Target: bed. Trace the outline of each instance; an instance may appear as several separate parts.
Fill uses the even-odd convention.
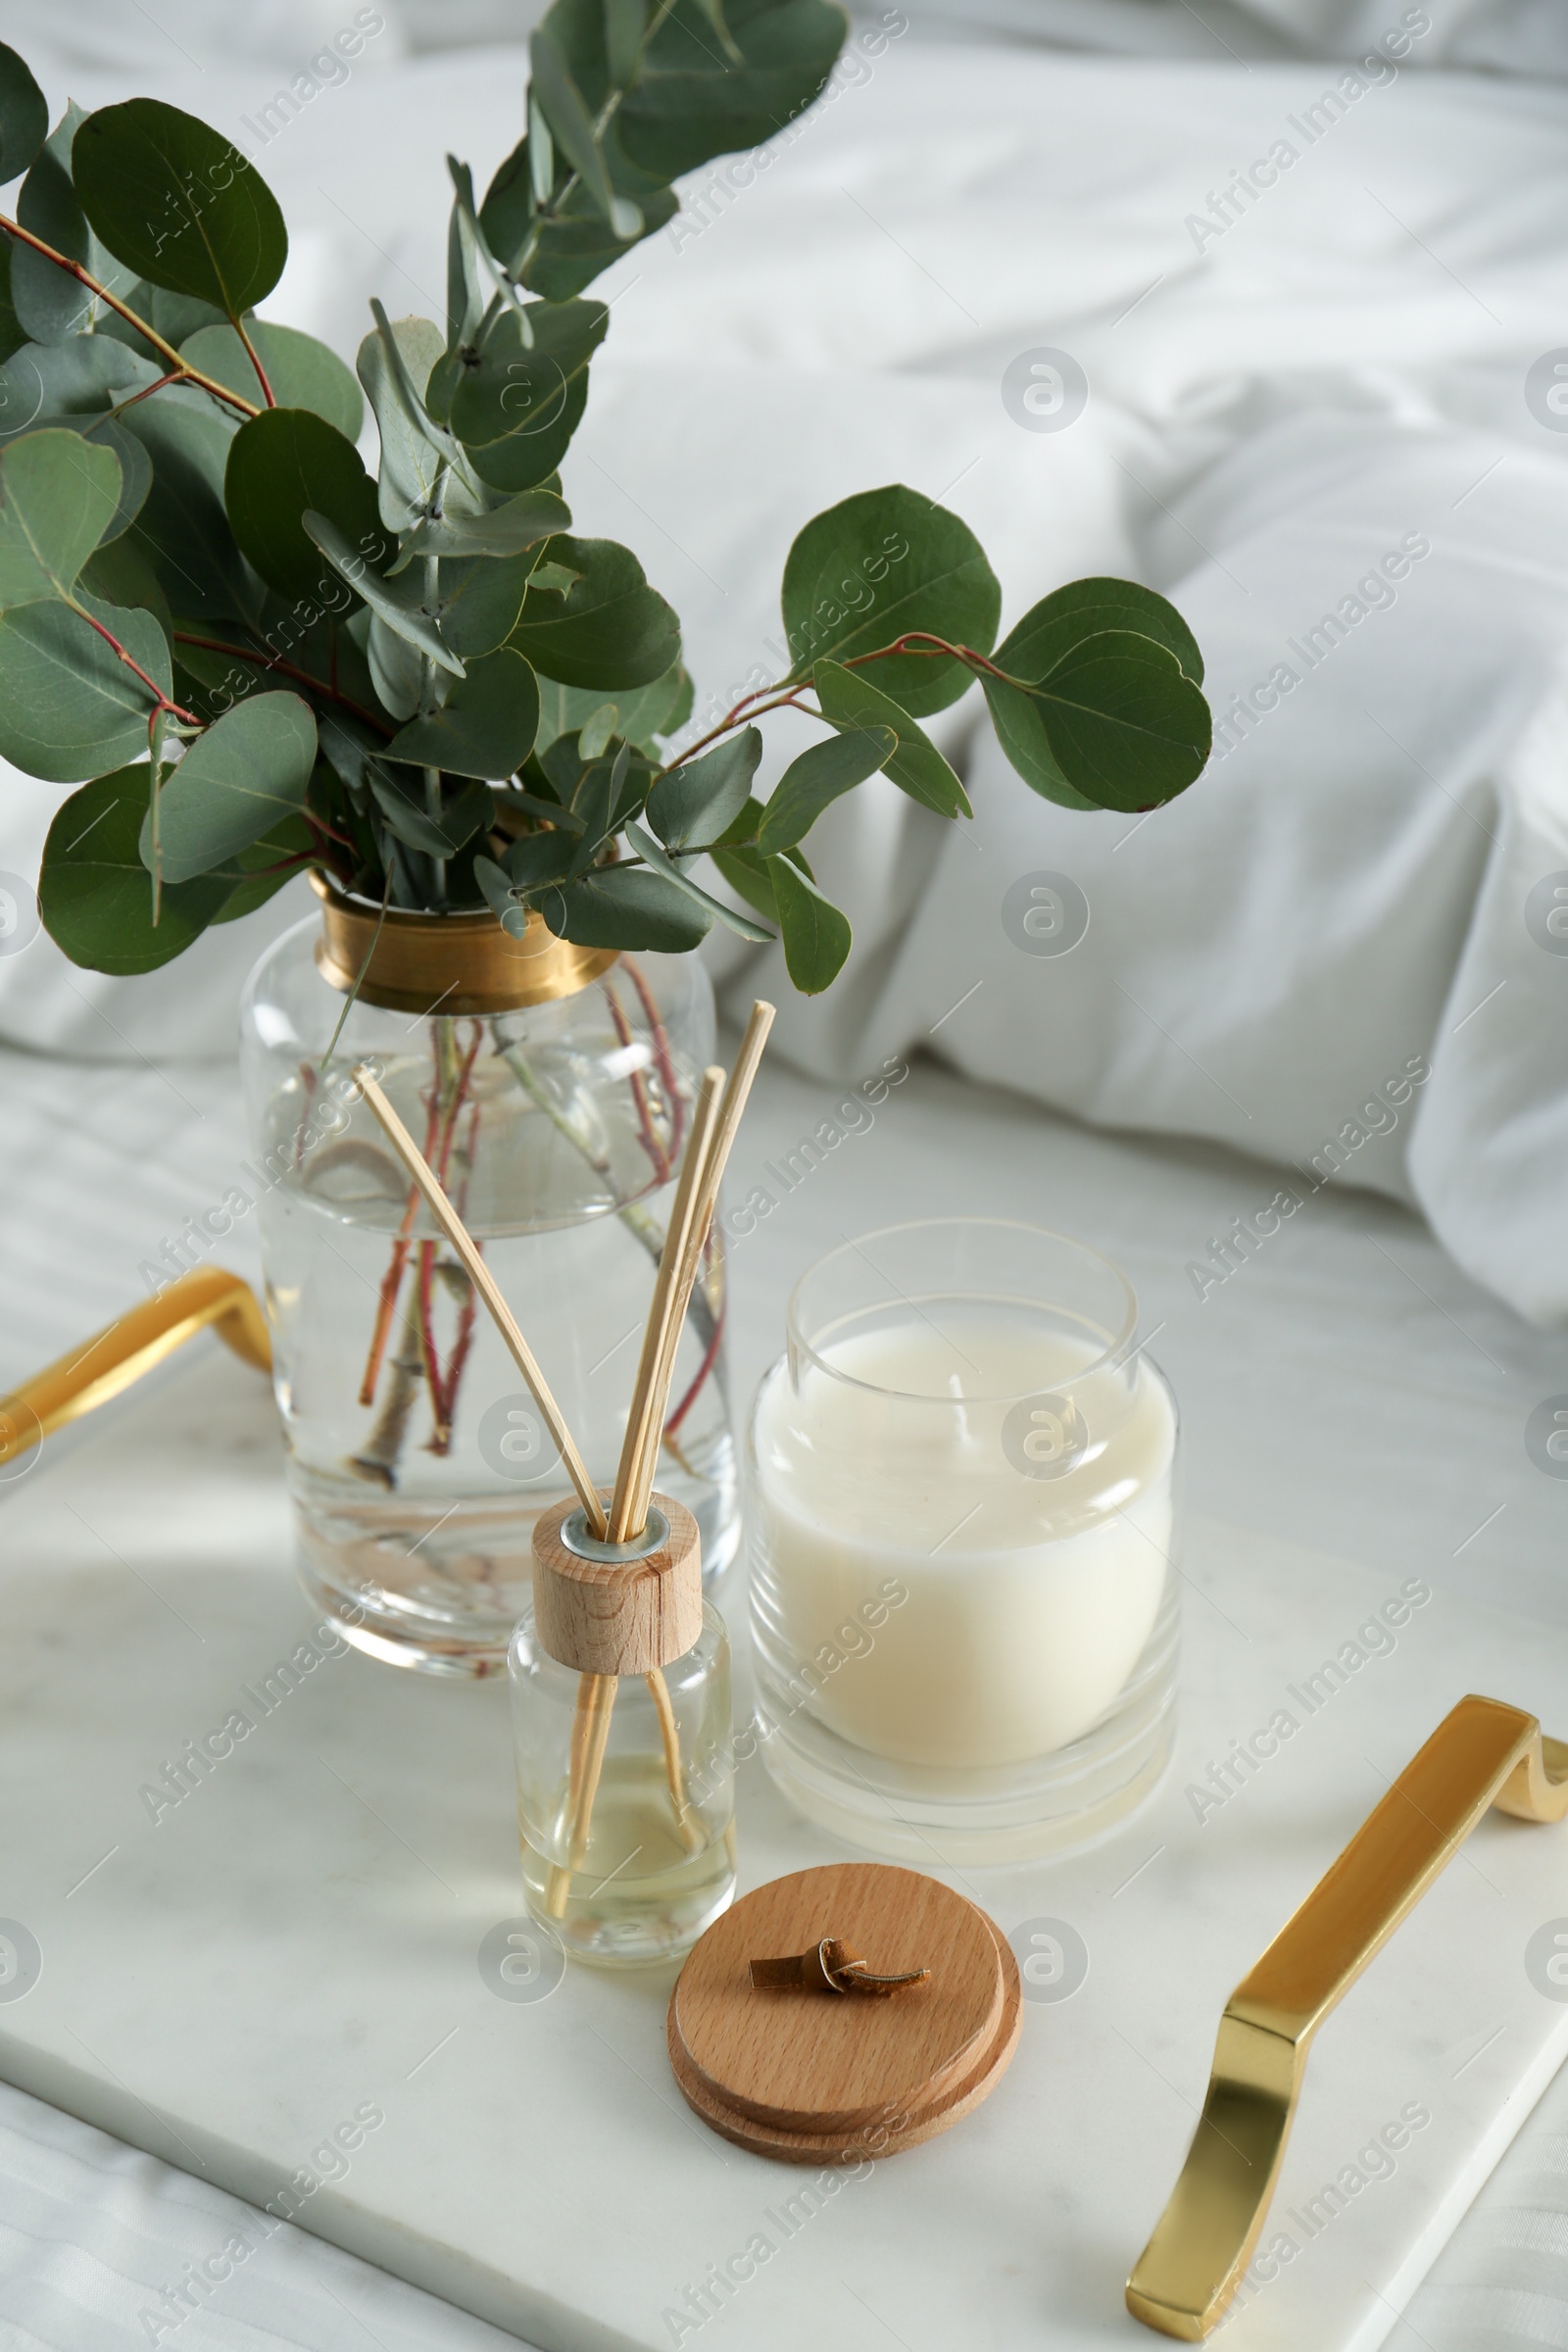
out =
[[[1189,798],[1152,822],[1052,809],[975,752],[975,826],[948,840],[893,796],[861,795],[824,846],[827,886],[857,919],[857,956],[832,997],[786,1006],[750,1151],[773,1159],[818,1122],[837,1086],[897,1054],[914,1064],[872,1140],[848,1143],[736,1255],[738,1398],[773,1352],[790,1278],[830,1240],[884,1218],[891,1180],[932,1207],[982,1206],[1081,1231],[1127,1264],[1187,1416],[1193,1506],[1507,1609],[1565,1623],[1560,1487],[1525,1451],[1530,1413],[1568,1385],[1568,1235],[1556,1197],[1568,1127],[1568,965],[1531,894],[1568,873],[1563,659],[1568,584],[1568,438],[1549,397],[1568,335],[1568,33],[1544,5],[1391,11],[1293,0],[1189,10],[1169,0],[1013,0],[860,15],[830,101],[762,168],[698,173],[681,222],[618,268],[614,323],[567,484],[581,523],[630,541],[682,612],[701,704],[777,658],[770,582],[802,516],[859,485],[902,477],[962,512],[992,552],[1009,606],[1081,572],[1128,570],[1175,597],[1208,650],[1222,755]],[[337,20],[305,0],[246,12],[162,0],[157,18],[10,5],[0,23],[59,99],[94,104],[144,85],[239,129],[301,230],[274,310],[344,348],[372,291],[396,309],[439,309],[445,147],[486,172],[514,139],[528,11],[431,5],[385,17],[353,72],[270,117]],[[289,895],[133,986],[74,971],[43,942],[0,962],[0,1068],[9,1153],[0,1230],[0,1377],[16,1379],[104,1321],[139,1288],[136,1268],[243,1153],[230,1042],[239,979],[265,941],[302,910]],[[143,2341],[142,2294],[212,2243],[219,2193],[7,2088],[0,2093],[0,2339],[63,2352]],[[1568,2340],[1568,2088],[1546,2097],[1390,2341],[1470,2351]],[[282,2230],[234,2294],[176,2339],[215,2345],[474,2346],[510,2340],[300,2232]],[[1068,873],[1094,916],[1070,957],[1020,956],[1000,913],[1007,883],[1034,868]],[[1048,430],[1009,394],[1041,352],[1067,355],[1088,390],[1068,428]],[[1215,1280],[1211,1240],[1290,1181],[1305,1205],[1269,1247]],[[53,788],[5,777],[0,870],[35,872]],[[731,1005],[772,979],[766,954],[714,971]],[[1426,1070],[1389,1117],[1361,1115],[1393,1072]],[[255,1277],[254,1240],[237,1228],[224,1258]],[[960,705],[944,740],[967,756],[970,713]]]

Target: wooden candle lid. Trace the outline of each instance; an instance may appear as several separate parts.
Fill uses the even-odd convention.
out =
[[[1020,2031],[1021,1989],[1015,1960],[1000,1931],[978,1907],[930,1878],[902,1868],[844,1862],[789,1875],[744,1896],[700,1938],[682,1969],[667,2010],[667,2044],[677,2085],[698,2116],[722,2135],[760,2154],[816,2166],[896,2152],[944,2131],[987,2096],[1009,2063]],[[881,1975],[929,1968],[928,1981],[880,1997],[807,1989],[759,1989],[751,1983],[750,1962],[808,1952],[824,1937],[840,1937]]]
[[[533,1533],[533,1589],[536,1635],[543,1648],[558,1661],[583,1674],[648,1674],[684,1656],[701,1634],[703,1609],[700,1534],[694,1516],[672,1497],[656,1494],[651,1500],[647,1536],[624,1546],[596,1543],[587,1536],[582,1506],[570,1497],[540,1516]]]

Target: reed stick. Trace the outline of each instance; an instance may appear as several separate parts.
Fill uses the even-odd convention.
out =
[[[696,1205],[681,1241],[679,1266],[661,1321],[651,1312],[644,1355],[653,1342],[654,1365],[651,1387],[639,1427],[635,1411],[627,1436],[637,1427],[639,1447],[630,1485],[623,1501],[619,1476],[612,1519],[618,1515],[630,1531],[640,1532],[646,1523],[680,1337],[708,1240],[724,1170],[775,1014],[772,1004],[756,1000],[734,1065],[726,1081],[714,1125],[704,1152],[696,1188]],[[695,1121],[689,1154],[698,1143]]]
[[[663,1749],[666,1777],[669,1785],[678,1831],[689,1851],[698,1852],[705,1838],[702,1828],[695,1818],[686,1793],[677,1724],[663,1672],[656,1667],[645,1678],[657,1711]]]
[[[699,1212],[706,1153],[717,1120],[725,1077],[723,1070],[712,1065],[706,1070],[690,1125],[642,1344],[613,1494],[609,1511],[609,1542],[623,1544],[646,1525],[647,1504],[635,1519],[628,1515],[655,1397],[659,1361],[693,1220]]]
[[[579,1870],[587,1845],[593,1806],[604,1762],[618,1678],[614,1675],[582,1675],[579,1685],[577,1708],[584,1720],[580,1743],[574,1734],[575,1768],[568,1789],[567,1862],[553,1865],[548,1875],[545,1898],[546,1915],[558,1919],[564,1916],[572,1878]]]
[[[603,1539],[607,1523],[603,1502],[542,1372],[490,1271],[436,1176],[375,1079],[360,1064],[354,1075],[372,1110],[479,1294],[519,1369],[584,1508],[594,1538]]]

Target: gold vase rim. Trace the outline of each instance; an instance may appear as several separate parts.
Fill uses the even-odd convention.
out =
[[[376,1007],[425,1015],[488,1015],[558,1002],[580,991],[615,964],[619,950],[584,947],[557,937],[533,908],[522,939],[512,938],[488,908],[448,913],[387,907],[351,896],[316,869],[309,878],[321,903],[322,924],[314,950],[317,966],[326,983],[345,995],[357,987],[358,999]]]

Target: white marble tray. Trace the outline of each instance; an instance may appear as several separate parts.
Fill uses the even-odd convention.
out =
[[[1568,1635],[1432,1599],[1312,1715],[1292,1695],[1403,1583],[1214,1524],[1189,1530],[1185,1711],[1177,1771],[1150,1809],[1073,1863],[961,1881],[1008,1931],[1065,1921],[1088,1948],[1088,1977],[1068,2001],[1030,2003],[1018,2057],[992,2100],[948,2135],[816,2193],[812,2177],[743,2154],[699,2128],[673,2090],[662,2038],[671,1970],[629,1982],[574,1971],[543,2001],[503,2000],[480,1974],[480,1945],[520,1909],[503,1690],[433,1684],[345,1654],[317,1664],[193,1793],[153,1820],[141,1792],[190,1740],[216,1730],[304,1639],[270,1400],[256,1377],[207,1345],[0,1492],[0,1912],[37,1939],[42,1972],[24,1999],[0,1999],[0,2076],[264,2206],[300,2172],[339,2171],[296,2205],[302,2225],[557,2352],[719,2340],[760,2352],[1079,2348],[1154,2341],[1124,2315],[1120,2288],[1186,2151],[1224,1995],[1424,1736],[1467,1688],[1494,1692],[1568,1731]],[[1568,2005],[1535,1989],[1525,1963],[1531,1935],[1568,1910],[1568,1831],[1488,1822],[1322,2034],[1271,2225],[1296,2246],[1225,2329],[1236,2352],[1371,2352],[1566,2051]],[[742,1884],[827,1857],[835,1848],[786,1811],[755,1763],[742,1774]],[[1283,1705],[1301,1727],[1233,1796],[1199,1813],[1186,1788]],[[1411,2107],[1428,2115],[1392,2162],[1356,2157]],[[729,2264],[733,2282],[703,2319],[690,2293]],[[340,2128],[349,2152],[312,2163]]]

